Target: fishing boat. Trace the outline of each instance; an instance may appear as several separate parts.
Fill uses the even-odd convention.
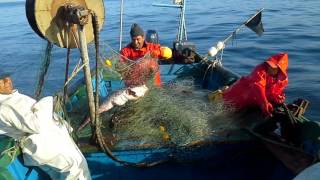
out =
[[[120,91],[124,88],[122,75],[114,64],[118,63],[119,54],[111,48],[109,52],[105,53],[101,62],[100,57],[98,34],[104,22],[104,10],[103,1],[94,2],[86,1],[74,1],[73,4],[62,1],[48,1],[26,0],[26,8],[28,20],[33,30],[41,37],[48,41],[47,51],[49,55],[54,44],[67,50],[66,77],[64,91],[59,93],[63,106],[57,106],[58,111],[69,120],[75,131],[75,140],[86,157],[93,179],[172,179],[176,178],[191,179],[231,179],[235,178],[246,179],[291,179],[298,173],[308,166],[318,160],[314,155],[284,140],[275,133],[266,133],[259,131],[261,124],[256,122],[266,122],[259,111],[254,110],[249,112],[238,114],[226,112],[224,106],[220,104],[213,104],[208,99],[208,95],[231,85],[238,80],[240,76],[224,67],[221,60],[225,46],[230,39],[242,28],[246,26],[253,29],[257,34],[261,35],[261,15],[262,9],[257,12],[222,41],[218,42],[216,46],[210,49],[209,56],[203,56],[196,52],[195,44],[188,41],[185,20],[185,0],[175,0],[173,5],[157,5],[181,9],[178,35],[173,44],[173,59],[169,61],[160,61],[160,68],[164,84],[164,88],[151,87],[144,97],[135,101],[128,101],[125,105],[115,107],[106,113],[98,115],[93,111],[99,107],[94,102],[101,100],[107,100],[115,92]],[[0,179],[43,179],[48,178],[46,173],[35,167],[24,167],[19,150],[14,148],[15,140],[2,136],[0,140],[2,153],[1,160]],[[296,102],[301,110],[297,110],[299,117],[305,120],[300,124],[299,133],[300,141],[313,140],[319,137],[319,124],[303,118],[303,112],[306,105],[305,101]],[[69,76],[68,68],[70,48],[79,48],[82,61]],[[90,68],[87,43],[95,39],[97,65],[95,69]],[[40,97],[46,73],[51,60],[48,54],[41,70],[36,97]],[[156,30],[147,31],[146,40],[152,42],[159,42]],[[84,72],[84,77],[70,85],[71,80],[82,68]],[[101,118],[88,124],[84,119],[93,119],[97,116]],[[161,108],[156,115],[146,119],[156,109]],[[286,115],[287,109],[280,109],[278,113]],[[61,20],[73,21],[72,25],[67,25]],[[314,133],[306,134],[311,128]],[[48,4],[51,8],[47,9]]]

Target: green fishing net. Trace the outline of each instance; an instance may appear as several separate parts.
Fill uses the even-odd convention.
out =
[[[157,147],[163,147],[164,145],[179,146],[184,146],[199,141],[205,140],[221,129],[232,128],[234,120],[230,114],[231,110],[224,106],[222,102],[209,103],[207,96],[210,91],[196,89],[193,85],[192,80],[184,80],[182,81],[169,84],[161,88],[154,87],[152,86],[145,96],[135,101],[128,101],[124,106],[116,106],[111,110],[101,115],[101,119],[103,122],[105,129],[112,132],[116,139],[115,147],[122,148],[132,145],[141,145]]]
[[[143,58],[136,61],[122,60],[120,55],[111,50],[109,46],[104,46],[102,53],[102,59],[101,64],[103,71],[103,77],[107,79],[113,76],[111,74],[118,74],[124,83],[129,82],[136,86],[143,84],[147,84],[149,90],[144,97],[134,100],[129,100],[124,106],[116,106],[100,115],[100,119],[102,122],[102,130],[108,141],[112,141],[113,148],[120,149],[151,147],[178,146],[183,146],[208,139],[226,129],[238,128],[232,115],[233,110],[227,107],[221,102],[211,102],[207,99],[210,91],[201,89],[196,85],[191,77],[185,78],[180,78],[167,84],[160,88],[154,86],[151,80],[156,70],[153,66],[156,61],[148,54]],[[85,138],[91,136],[92,131],[89,125],[77,133],[80,138]],[[79,112],[70,116],[77,117],[77,122],[73,121],[73,126],[77,128],[81,123],[80,119],[85,119],[85,115],[80,116]],[[109,93],[114,94],[111,90]]]

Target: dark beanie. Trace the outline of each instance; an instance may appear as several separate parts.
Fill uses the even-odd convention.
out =
[[[144,31],[143,30],[138,24],[134,23],[135,24],[132,24],[130,32],[131,37],[135,37],[141,35],[139,36],[144,36]]]

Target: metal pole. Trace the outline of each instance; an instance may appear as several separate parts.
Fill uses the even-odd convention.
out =
[[[95,122],[95,108],[94,99],[92,82],[90,69],[89,58],[87,49],[87,45],[84,30],[84,26],[80,25],[78,27],[79,38],[80,40],[80,48],[82,61],[84,65],[84,75],[86,83],[86,87],[88,99],[89,108],[90,112],[90,117],[93,123],[94,120]]]
[[[122,40],[123,36],[122,38],[123,32],[123,15],[124,7],[123,9],[124,5],[124,0],[121,0],[120,13],[120,32],[119,47],[119,51],[121,51],[122,47]]]
[[[169,7],[178,8],[182,8],[182,5],[172,5],[164,4],[160,4],[154,3],[156,4],[152,4],[153,6],[164,7]]]
[[[182,33],[183,29],[182,31],[183,26],[182,28],[183,24],[182,26],[183,22],[182,23],[183,10],[183,6],[181,6],[180,13],[179,27],[178,30],[178,37],[177,38],[178,42],[181,42],[182,40]]]
[[[182,28],[181,35],[181,39],[186,40],[187,40],[186,26],[185,19],[185,0],[183,0],[182,3],[183,3],[182,10]],[[184,35],[184,39],[183,37]]]
[[[226,38],[223,40],[223,43],[227,43],[227,41],[229,41],[234,35],[235,34],[238,32],[249,22],[256,16],[265,9],[263,8],[261,9],[247,20],[242,24],[234,31]]]
[[[182,40],[187,40],[186,28],[185,19],[185,0],[183,0],[182,3],[183,4],[179,7],[181,7],[180,18],[179,27],[178,34],[178,38],[177,38],[179,42],[184,41]]]

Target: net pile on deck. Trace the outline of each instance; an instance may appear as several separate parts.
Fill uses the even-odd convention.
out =
[[[158,71],[157,60],[152,58],[148,55],[136,61],[120,61],[121,58],[119,54],[109,52],[106,56],[111,66],[104,62],[104,77],[109,77],[108,73],[112,73],[116,72],[120,74],[124,82],[134,86],[138,86],[142,84],[146,84],[150,90],[143,97],[136,100],[129,100],[124,106],[116,106],[100,115],[102,123],[102,128],[106,136],[111,137],[115,149],[139,149],[149,147],[155,148],[185,146],[192,143],[205,140],[217,132],[228,129],[237,128],[234,119],[231,114],[231,110],[226,107],[220,102],[211,103],[208,99],[208,95],[209,91],[200,89],[194,86],[193,79],[185,79],[167,84],[160,88],[153,85],[152,81],[154,73]],[[79,137],[87,137],[91,135],[89,126],[79,133]]]
[[[232,128],[233,121],[227,108],[221,103],[212,104],[207,99],[207,91],[196,90],[192,85],[192,81],[185,80],[182,82],[177,82],[161,88],[152,87],[143,98],[136,101],[132,101],[123,106],[114,108],[111,119],[112,131],[116,136],[119,146],[124,146],[128,143],[142,145],[165,146],[163,145],[183,146],[198,141],[204,140],[217,131],[226,128]],[[106,121],[109,115],[105,114],[104,116]]]

